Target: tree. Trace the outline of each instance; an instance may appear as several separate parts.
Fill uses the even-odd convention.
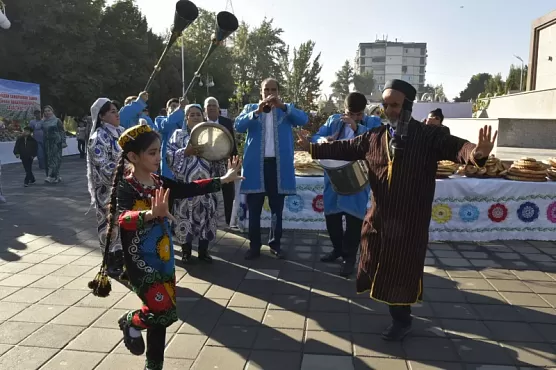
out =
[[[315,101],[319,96],[322,83],[320,77],[320,73],[322,69],[320,62],[320,53],[311,61],[313,54],[315,43],[309,40],[293,50],[293,56],[290,62],[288,51],[281,57],[282,65],[282,73],[283,77],[282,92],[283,99],[293,102],[304,110],[314,110],[318,107]],[[285,50],[289,51],[289,47]]]
[[[520,88],[525,91],[526,86],[528,67],[525,65],[523,69],[523,80],[521,80],[522,76],[522,70],[520,66],[515,66],[512,64],[509,71],[508,76],[506,80],[506,87],[508,91],[515,90],[520,90]],[[519,85],[522,83],[522,86]]]
[[[272,77],[282,80],[282,72],[280,62],[286,52],[285,42],[281,38],[283,31],[281,28],[275,28],[272,19],[269,20],[265,18],[259,26],[250,30],[247,24],[242,23],[233,36],[233,41],[232,54],[234,63],[232,72],[235,82],[236,89],[234,99],[234,104],[241,105],[247,100],[258,101],[261,94],[260,85],[265,78]]]
[[[375,82],[374,77],[372,71],[370,72],[365,72],[362,74],[355,74],[353,77],[354,89],[359,92],[365,95],[370,95],[374,92]]]
[[[460,92],[459,96],[454,99],[455,102],[464,102],[477,99],[479,94],[485,92],[486,88],[486,82],[492,78],[492,75],[488,73],[478,73],[480,74],[473,75],[468,83],[466,88]]]
[[[89,72],[90,66],[101,57],[95,54],[96,33],[104,1],[96,0],[87,1],[77,0],[32,0],[24,1],[10,0],[4,2],[10,11],[11,29],[0,33],[0,70],[2,78],[36,83],[41,85],[41,104],[51,104],[62,117],[65,113],[82,114],[88,110],[98,89],[99,84],[94,75]]]
[[[486,80],[485,89],[485,93],[493,95],[502,95],[506,93],[506,85],[502,78],[501,74],[497,74],[497,75],[491,78],[487,81]]]
[[[348,95],[350,91],[350,86],[352,82],[353,84],[354,74],[353,69],[350,64],[349,60],[346,60],[344,64],[340,70],[336,74],[336,79],[330,86],[333,90],[333,95],[338,99],[343,99]]]

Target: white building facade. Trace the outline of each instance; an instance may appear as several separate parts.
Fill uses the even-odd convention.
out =
[[[386,81],[393,79],[401,79],[410,83],[416,88],[418,92],[422,91],[425,85],[425,79],[427,60],[427,43],[410,43],[394,42],[382,40],[378,40],[371,43],[360,43],[358,47],[355,63],[354,70],[357,74],[362,74],[366,72],[372,72],[375,80],[375,89],[377,93],[382,90]]]

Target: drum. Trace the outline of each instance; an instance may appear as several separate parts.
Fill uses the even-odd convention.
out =
[[[233,151],[234,143],[233,137],[225,127],[217,123],[209,122],[198,123],[191,131],[190,138],[190,142],[192,145],[202,147],[200,157],[201,157],[209,161],[216,161],[228,159]]]
[[[326,172],[330,180],[330,182],[335,192],[341,195],[353,195],[363,190],[368,184],[368,170],[365,161],[356,161],[352,162],[336,160],[316,160]]]

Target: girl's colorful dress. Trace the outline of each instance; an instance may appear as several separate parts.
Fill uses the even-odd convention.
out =
[[[217,199],[216,192],[202,196],[176,200],[173,204],[173,214],[177,221],[175,228],[175,235],[178,243],[184,245],[190,245],[195,238],[199,238],[199,248],[208,248],[208,243],[215,239],[217,230]],[[188,131],[180,129],[175,131],[168,143],[167,156],[167,162],[176,179],[181,182],[189,182],[216,177],[223,176],[226,170],[226,161],[217,161],[211,162],[197,156],[186,156],[185,151],[190,139]]]
[[[103,124],[102,126],[98,127],[89,139],[87,160],[88,180],[89,191],[91,195],[91,204],[96,207],[97,228],[101,250],[104,254],[106,243],[106,233],[108,226],[107,218],[109,214],[109,207],[114,173],[121,155],[121,149],[117,142],[124,129],[107,124]],[[109,247],[109,252],[113,253],[122,249],[119,233],[119,228],[114,224],[114,236]]]
[[[220,191],[221,184],[219,179],[209,179],[186,183],[180,183],[167,179],[161,180],[157,175],[152,175],[155,186],[144,186],[130,174],[118,183],[118,197],[119,223],[125,263],[130,285],[143,302],[143,307],[129,312],[126,317],[128,325],[138,330],[147,329],[146,367],[151,370],[159,370],[163,367],[166,328],[178,319],[176,310],[174,253],[170,225],[167,219],[145,223],[144,219],[145,213],[151,209],[151,203],[155,190],[161,187],[170,189],[170,202],[180,199],[198,196]]]

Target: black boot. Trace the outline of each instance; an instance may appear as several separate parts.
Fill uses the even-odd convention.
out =
[[[192,256],[192,244],[190,243],[186,243],[182,245],[182,262],[186,263],[190,263],[193,261]]]
[[[332,252],[328,253],[322,257],[320,258],[321,262],[329,263],[334,262],[341,257],[342,257],[341,253],[339,253],[334,250]]]
[[[382,334],[382,339],[388,341],[402,341],[411,331],[411,323],[407,324],[403,324],[399,322],[393,322]]]
[[[199,260],[209,264],[213,262],[213,260],[208,251],[208,247],[209,243],[208,240],[199,240],[198,251],[198,258]]]
[[[343,277],[348,278],[355,272],[355,263],[354,261],[346,260],[344,261],[343,261],[341,269],[339,275]]]
[[[125,313],[118,321],[119,328],[122,330],[125,347],[133,354],[138,356],[143,354],[145,351],[145,343],[141,334],[139,337],[132,337],[130,333],[131,326],[128,322],[127,317],[128,313]]]
[[[107,273],[110,277],[115,278],[119,278],[123,271],[124,264],[123,253],[121,250],[113,252],[110,252],[107,257]]]

